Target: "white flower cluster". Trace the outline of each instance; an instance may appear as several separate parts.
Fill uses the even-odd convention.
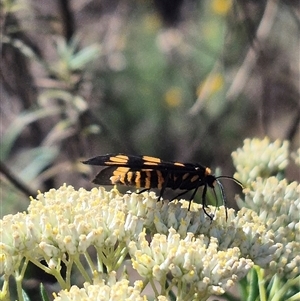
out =
[[[287,141],[281,142],[277,140],[272,144],[268,138],[262,140],[256,139],[245,139],[243,148],[238,150],[232,154],[237,171],[238,172],[234,175],[248,187],[244,191],[244,200],[237,196],[237,203],[240,208],[245,207],[249,208],[257,213],[261,221],[263,221],[267,229],[273,231],[274,235],[273,239],[275,243],[280,243],[283,247],[276,250],[274,256],[273,260],[269,265],[264,268],[268,270],[269,275],[277,275],[286,279],[288,278],[292,279],[300,275],[300,183],[294,182],[288,183],[286,179],[280,180],[272,175],[283,177],[283,172],[287,165],[289,156],[288,147],[289,145]],[[298,149],[298,158],[300,153]],[[295,161],[297,162],[297,155]]]
[[[217,238],[220,250],[224,251],[230,248],[239,247],[242,255],[246,258],[250,258],[256,264],[266,267],[270,262],[275,251],[280,248],[280,244],[274,244],[274,235],[272,230],[267,230],[265,226],[264,221],[259,218],[256,213],[243,207],[237,214],[232,208],[227,211],[228,216],[227,220],[225,209],[222,205],[218,210],[211,206],[206,209],[214,213],[214,219],[212,222],[202,210],[202,205],[196,204],[192,204],[191,211],[188,211],[188,201],[175,202],[166,205],[165,203],[161,209],[155,211],[154,223],[156,227],[157,232],[167,235],[170,228],[174,228],[180,236],[183,239],[192,233],[196,236],[204,234],[208,238]]]
[[[265,137],[263,140],[257,139],[245,139],[243,147],[238,149],[232,153],[233,162],[235,166],[237,171],[233,176],[247,186],[253,181],[254,181],[259,177],[265,178],[276,175],[285,169],[288,164],[289,152],[289,141],[284,141],[276,140],[275,142],[271,143],[269,138]]]
[[[169,203],[158,204],[158,210],[155,210],[154,215],[154,221],[155,229],[154,233],[162,233],[167,234],[171,227],[177,230],[181,237],[185,237],[188,232],[197,233],[206,233],[211,227],[211,219],[206,215],[202,209],[202,205],[195,203],[191,203],[191,210],[188,210],[189,205],[189,201],[182,200],[180,201],[175,200]],[[222,218],[226,219],[224,208],[218,212],[218,216],[222,216]],[[210,212],[214,212],[215,208],[214,207],[206,208],[206,210]]]
[[[299,220],[300,214],[300,184],[295,181],[289,184],[286,179],[280,180],[274,177],[271,177],[267,179],[258,178],[257,181],[253,182],[250,188],[244,189],[245,197],[243,201],[240,197],[237,200],[239,207],[246,207],[251,209],[257,213],[262,219],[267,221],[270,226],[273,230],[277,230],[280,226],[288,227],[295,231],[295,221]],[[278,218],[280,218],[280,223],[274,221]],[[297,240],[300,240],[299,236]]]
[[[230,248],[225,251],[220,251],[218,241],[216,238],[209,239],[203,235],[196,237],[190,232],[185,239],[181,239],[179,234],[171,227],[168,236],[161,234],[155,234],[150,244],[146,239],[146,233],[141,233],[137,242],[132,241],[129,245],[129,251],[132,257],[133,266],[142,277],[155,280],[159,282],[167,277],[168,273],[172,278],[172,286],[181,287],[189,287],[190,298],[196,295],[199,297],[204,298],[214,294],[222,294],[231,287],[239,279],[243,278],[247,273],[249,269],[253,266],[253,262],[249,259],[243,258],[238,247]],[[178,300],[182,300],[186,298],[186,291],[180,291],[179,294],[184,293],[184,295],[178,295]]]
[[[55,297],[54,301],[115,301],[125,300],[132,301],[144,301],[148,300],[146,297],[141,295],[142,285],[142,281],[136,281],[134,286],[130,286],[128,280],[124,279],[116,281],[116,272],[111,272],[107,281],[101,280],[94,284],[84,283],[84,287],[80,288],[74,285],[68,290],[63,290],[58,293]]]
[[[150,282],[158,300],[164,300],[167,277],[171,275],[169,290],[176,289],[181,295],[190,294],[190,300],[204,296],[223,293],[246,274],[253,264],[269,265],[275,252],[281,246],[274,243],[273,231],[268,231],[250,209],[243,209],[236,215],[233,209],[229,210],[227,221],[224,206],[217,210],[213,207],[207,208],[216,214],[213,221],[204,214],[201,205],[193,204],[190,212],[187,201],[165,203],[157,202],[157,198],[153,192],[136,193],[121,195],[115,188],[108,192],[101,188],[95,188],[90,191],[81,188],[77,191],[71,186],[65,185],[56,190],[52,189],[44,194],[39,193],[36,199],[32,199],[27,213],[6,216],[0,222],[0,274],[4,274],[7,282],[10,275],[19,275],[20,269],[24,270],[22,263],[30,261],[57,277],[61,262],[65,263],[68,269],[67,276],[71,273],[73,263],[83,275],[86,282],[94,283],[105,269],[110,272],[118,269],[129,252],[132,257],[133,267]],[[72,288],[69,292],[65,291],[60,294],[60,298],[65,298],[70,293],[88,295],[93,290],[93,286],[86,285],[85,289]],[[87,251],[91,246],[96,250],[98,263],[96,268]],[[69,288],[70,279],[66,280],[58,279],[62,288]],[[145,239],[145,231],[153,238],[150,244]],[[80,253],[86,260],[89,270],[81,262]],[[154,279],[157,280],[162,291],[158,292]],[[42,266],[40,260],[45,260],[48,266]],[[129,288],[128,283],[119,285]]]
[[[134,238],[142,231],[144,220],[128,211],[128,206],[142,211],[147,214],[147,209],[142,195],[132,195],[126,197],[127,203],[117,190],[107,192],[102,188],[87,191],[83,189],[76,190],[71,186],[64,185],[57,190],[52,189],[44,194],[39,193],[36,200],[32,199],[27,213],[5,216],[0,222],[0,256],[1,261],[0,272],[8,275],[12,274],[19,265],[22,259],[38,260],[45,259],[50,269],[55,269],[66,252],[69,256],[85,253],[90,246],[94,246],[105,258],[111,256],[111,248],[118,244],[118,248],[126,248],[127,241]],[[156,204],[156,198],[147,197],[147,206],[152,206]]]
[[[26,254],[34,253],[36,249],[36,243],[35,226],[30,219],[25,213],[18,213],[15,215],[9,215],[5,216],[0,222],[0,275],[4,274],[7,277],[15,273],[16,270],[18,270]]]
[[[257,212],[261,220],[265,222],[267,228],[274,231],[275,242],[280,243],[284,246],[276,251],[274,260],[269,267],[279,275],[283,275],[288,278],[293,278],[300,274],[300,184],[296,182],[288,183],[285,179],[281,181],[274,177],[264,180],[260,178],[253,182],[250,188],[244,190],[245,194],[245,201],[239,197],[237,201],[240,207],[245,206]]]

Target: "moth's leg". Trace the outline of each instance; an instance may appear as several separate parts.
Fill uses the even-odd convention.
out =
[[[185,194],[191,190],[186,190],[182,192],[177,195],[173,198],[171,200],[172,202],[175,198],[176,199],[181,196]]]
[[[207,187],[207,185],[204,185],[202,196],[202,204],[204,213],[212,220],[213,220],[213,216],[209,214],[208,213],[205,208],[208,208],[206,201]]]
[[[144,188],[146,189],[142,189],[141,191],[136,192],[136,194],[140,194],[146,191],[149,191],[151,189],[149,188]]]
[[[167,179],[165,180],[160,191],[160,193],[157,201],[159,202],[160,201],[167,186],[169,178],[169,173],[167,173],[165,178]]]
[[[199,187],[198,185],[194,190],[194,191],[190,199],[188,210],[190,210],[192,200],[193,200],[196,194]]]
[[[196,187],[191,197],[190,197],[188,210],[190,210],[191,203],[199,187],[200,186]],[[176,199],[181,196],[185,194],[191,190],[186,190],[182,192],[175,197],[171,199],[172,202],[175,198]]]

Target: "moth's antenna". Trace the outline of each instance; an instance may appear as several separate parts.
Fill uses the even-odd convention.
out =
[[[219,180],[220,178],[223,179],[228,179],[233,181],[237,184],[244,189],[244,187],[242,183],[233,177],[227,176],[218,176],[217,178],[216,176],[216,181],[220,189],[222,198],[226,213],[226,221],[228,217],[227,206],[227,202],[224,188],[222,184]]]
[[[221,177],[219,177],[217,178],[216,177],[216,181],[220,189],[223,202],[224,208],[225,208],[226,220],[228,219],[228,214],[227,210],[228,210],[227,206],[227,202],[225,193],[224,188],[222,184],[218,179],[219,178]]]
[[[212,188],[216,201],[216,207],[214,215],[215,216],[217,208],[219,204],[218,203],[218,198],[214,187]]]
[[[227,176],[220,176],[216,177],[216,179],[220,179],[220,178],[232,180],[233,181],[237,184],[244,189],[245,188],[243,184],[238,180],[233,177]],[[216,182],[220,183],[219,181]]]

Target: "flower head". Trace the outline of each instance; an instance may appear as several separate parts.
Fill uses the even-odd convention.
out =
[[[72,300],[88,298],[100,290],[98,286],[94,292],[94,285],[102,285],[103,291],[107,291],[105,298],[112,296],[112,300],[117,297],[110,289],[103,286],[120,285],[120,291],[124,296],[132,291],[125,280],[121,282],[107,279],[106,282],[97,282],[105,267],[108,273],[118,269],[129,253],[134,268],[153,285],[158,280],[162,289],[166,287],[167,275],[173,277],[169,290],[177,287],[181,297],[187,294],[190,299],[205,298],[213,294],[222,294],[246,274],[255,263],[265,267],[269,265],[281,245],[276,242],[273,230],[268,228],[255,212],[245,207],[237,213],[232,209],[228,209],[228,219],[224,207],[216,208],[211,206],[205,210],[215,213],[213,221],[205,214],[201,205],[194,203],[188,211],[189,201],[157,202],[157,198],[153,192],[136,193],[122,195],[115,188],[108,192],[101,188],[95,188],[90,191],[81,188],[77,191],[71,186],[64,185],[58,189],[52,189],[45,193],[39,193],[36,199],[32,199],[27,213],[5,217],[1,222],[3,227],[0,248],[0,263],[7,263],[0,265],[3,273],[12,274],[23,258],[36,264],[48,272],[53,274],[59,270],[61,262],[65,263],[69,271],[67,275],[71,274],[72,265],[76,265],[83,274],[87,282],[94,283],[81,289],[77,287],[71,288],[60,278],[61,286],[71,290],[61,291],[58,300]],[[93,263],[87,251],[91,246],[97,254],[97,268]],[[87,272],[80,261],[84,255],[91,270]],[[164,300],[165,291],[160,297],[156,287],[156,298]],[[146,233],[152,237],[150,244],[146,239]],[[42,266],[40,262],[43,258],[48,265]],[[144,287],[140,283],[139,294]],[[101,294],[94,298],[102,300]],[[290,268],[297,262],[290,262]]]
[[[37,247],[36,240],[37,242],[36,232],[34,228],[34,225],[25,213],[18,213],[15,215],[9,215],[5,216],[0,222],[0,256],[1,260],[0,269],[0,274],[10,275],[15,273],[19,268],[22,261],[26,254],[30,253],[34,253]]]
[[[244,190],[245,198],[243,201],[239,196],[237,200],[239,207],[246,207],[251,209],[256,212],[264,220],[268,223],[273,230],[277,230],[278,226],[282,226],[291,228],[296,231],[295,227],[300,215],[300,184],[295,181],[289,184],[285,179],[281,181],[274,177],[271,177],[267,179],[258,178],[255,182],[252,183],[250,187]],[[280,225],[275,221],[279,218],[280,220]],[[299,240],[300,236],[296,238]]]
[[[182,287],[186,287],[191,295],[196,294],[203,297],[213,294],[222,294],[239,279],[246,275],[247,271],[253,266],[253,262],[249,259],[243,258],[238,247],[230,248],[225,251],[219,250],[219,244],[217,239],[213,237],[209,239],[203,235],[196,237],[190,232],[184,239],[181,239],[179,234],[171,227],[168,236],[161,234],[155,234],[150,244],[146,239],[145,233],[140,233],[138,242],[131,242],[129,245],[129,251],[132,257],[133,267],[138,271],[141,276],[159,281],[166,278],[167,274],[172,275],[172,284]],[[186,294],[186,291],[181,291],[182,294]]]
[[[254,211],[244,208],[237,213],[232,209],[228,209],[228,217],[226,220],[226,211],[222,205],[218,210],[212,206],[206,209],[215,213],[213,222],[204,212],[201,205],[193,203],[189,212],[188,209],[188,201],[175,201],[168,204],[164,204],[160,210],[155,210],[155,214],[154,223],[156,228],[156,232],[163,234],[168,235],[170,227],[175,229],[180,237],[184,240],[191,232],[197,237],[202,234],[209,239],[213,237],[218,239],[219,249],[225,251],[230,248],[238,247],[245,258],[251,258],[255,264],[259,264],[263,266],[267,266],[273,258],[274,253],[281,245],[274,242],[274,234],[272,230],[266,228],[265,223]]]
[[[288,151],[289,145],[288,141],[284,141],[276,140],[275,142],[271,143],[267,137],[262,140],[254,138],[255,139],[245,139],[243,147],[238,149],[234,152],[232,154],[233,161],[237,171],[234,176],[234,177],[240,181],[245,185],[248,185],[258,177],[266,178],[271,176],[276,175],[284,170],[288,164],[288,159],[289,155]]]
[[[300,224],[299,220],[300,212],[300,184],[296,182],[288,183],[285,179],[281,181],[274,177],[263,179],[259,178],[251,184],[250,188],[245,189],[245,201],[238,197],[237,201],[240,207],[245,206],[254,210],[265,224],[267,229],[274,231],[274,242],[282,244],[282,248],[276,250],[274,259],[269,266],[273,273],[290,278],[300,274]]]
[[[124,246],[128,240],[132,239],[140,233],[143,227],[144,219],[136,214],[147,216],[147,206],[142,202],[143,197],[135,194],[124,196],[114,189],[107,193],[103,188],[95,188],[90,191],[81,188],[77,191],[71,186],[64,185],[58,189],[53,189],[43,194],[40,192],[35,201],[33,198],[28,209],[29,217],[33,220],[40,234],[39,248],[43,255],[50,258],[60,257],[65,253],[72,255],[83,253],[92,245],[103,253],[107,252],[111,253],[111,248],[115,246]]]
[[[55,297],[54,301],[77,301],[81,300],[90,301],[109,301],[130,300],[145,301],[148,299],[141,294],[142,285],[139,280],[135,282],[134,286],[130,286],[128,280],[124,279],[117,281],[115,272],[113,272],[109,275],[109,279],[107,281],[103,280],[98,281],[94,284],[85,283],[83,288],[78,288],[80,287],[74,285],[68,290],[63,290],[58,293]]]

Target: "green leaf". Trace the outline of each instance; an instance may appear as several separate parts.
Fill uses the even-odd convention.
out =
[[[51,146],[53,147],[39,147],[24,151],[19,157],[18,160],[20,162],[27,162],[26,166],[23,167],[19,173],[19,177],[25,182],[31,181],[37,177],[41,172],[43,170],[52,163],[57,156],[59,152],[57,147]]]
[[[100,47],[97,45],[92,45],[83,49],[74,55],[70,62],[70,68],[73,70],[83,69],[87,63],[91,62],[92,61],[97,58],[100,54]]]
[[[22,293],[23,299],[25,301],[30,301],[30,299],[26,292],[22,289]]]
[[[40,285],[40,291],[42,298],[43,301],[50,301],[49,297],[48,296],[44,286],[42,282]]]
[[[2,161],[7,158],[12,147],[14,143],[23,130],[31,123],[49,116],[56,115],[60,113],[61,109],[57,108],[52,108],[33,110],[29,110],[22,113],[13,121],[4,134],[0,146],[0,158]]]

